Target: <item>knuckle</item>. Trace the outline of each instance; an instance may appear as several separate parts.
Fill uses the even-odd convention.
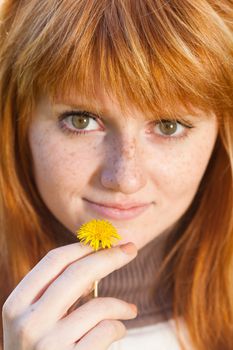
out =
[[[94,298],[92,299],[88,302],[91,308],[95,308],[98,311],[103,315],[108,315],[112,317],[114,315],[119,315],[126,312],[127,314],[129,311],[129,307],[128,303],[122,300],[116,298],[110,297],[97,297],[99,298]]]
[[[127,331],[125,326],[122,322],[118,321],[116,321],[118,324],[118,331],[117,338],[115,339],[123,338],[125,336]]]
[[[45,258],[49,260],[54,261],[60,258],[60,254],[61,255],[59,250],[60,249],[56,248],[51,250],[46,254]]]
[[[84,276],[88,277],[89,273],[88,269],[83,264],[73,263],[66,268],[64,277],[68,279],[81,278],[79,277]]]
[[[125,264],[126,259],[128,259],[128,257],[127,255],[122,253],[121,249],[119,247],[115,247],[111,249],[110,249],[107,251],[106,252],[107,256],[110,261],[110,265],[111,265],[116,268],[116,267],[120,267],[124,264]]]
[[[62,252],[60,248],[56,248],[51,250],[45,255],[45,259],[50,263],[56,263],[61,260],[62,256]]]
[[[38,336],[38,330],[39,322],[38,317],[34,311],[34,306],[30,306],[28,310],[15,321],[15,326],[16,332],[19,338],[20,339],[28,344],[34,344]]]
[[[114,338],[118,338],[124,336],[126,332],[126,328],[123,323],[117,320],[106,320],[106,319],[100,322],[100,327],[103,328],[106,333],[107,334],[112,337]]]
[[[11,304],[10,299],[7,299],[3,305],[2,310],[2,318],[7,321],[9,322],[14,320],[16,318],[16,314],[12,303]]]
[[[108,312],[109,310],[109,308],[113,305],[110,305],[106,298],[105,298],[97,297],[99,298],[94,298],[92,299],[88,302],[90,309],[95,308],[97,313],[99,311],[102,313],[100,314],[105,314],[107,310]]]
[[[11,308],[8,306],[8,298],[4,303],[2,307],[2,316],[5,318],[11,318],[12,312]]]
[[[18,336],[20,340],[29,345],[33,343],[33,336],[32,327],[28,319],[27,320],[21,321],[18,323],[17,330],[17,336]]]
[[[120,264],[122,261],[122,254],[119,254],[119,250],[118,248],[116,249],[111,249],[105,250],[104,254],[105,254],[108,259],[110,259],[110,261],[112,261],[114,265]]]
[[[53,339],[47,336],[48,337],[44,337],[39,340],[34,347],[34,350],[48,350],[59,349],[58,344],[55,344]]]
[[[88,310],[92,311],[95,310],[95,315],[98,315],[98,317],[107,318],[115,318],[116,314],[115,310],[117,309],[118,310],[115,306],[114,302],[114,298],[100,297],[96,298],[94,298],[90,300],[87,302],[87,306]]]

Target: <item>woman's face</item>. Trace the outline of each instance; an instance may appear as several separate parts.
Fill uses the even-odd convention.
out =
[[[160,123],[146,120],[146,115],[132,107],[128,113],[123,115],[116,100],[102,93],[94,104],[74,94],[66,101],[61,98],[52,103],[44,96],[39,102],[29,129],[29,140],[33,158],[35,178],[38,189],[46,205],[55,217],[68,229],[74,233],[84,223],[92,219],[106,219],[113,223],[123,239],[115,244],[132,241],[139,249],[178,221],[191,204],[203,176],[212,152],[218,132],[216,115],[206,116],[201,111],[198,117],[186,113],[182,117],[192,129],[175,122]],[[90,113],[78,113],[83,110]],[[112,208],[121,205],[121,209]],[[128,209],[136,206],[141,208]]]

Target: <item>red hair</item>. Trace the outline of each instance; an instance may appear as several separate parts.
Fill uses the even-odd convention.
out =
[[[219,123],[219,134],[212,156],[197,193],[197,204],[189,217],[185,215],[186,224],[180,236],[171,245],[164,263],[171,266],[174,289],[174,318],[182,315],[187,325],[191,339],[197,350],[232,350],[233,332],[233,175],[233,21],[232,0],[136,0],[87,0],[83,1],[69,0],[62,1],[30,0],[15,1],[5,0],[0,7],[0,147],[1,151],[0,168],[0,247],[1,251],[0,264],[2,273],[0,277],[1,305],[20,280],[48,251],[56,246],[56,236],[59,223],[55,221],[41,200],[33,179],[32,159],[27,137],[28,127],[36,104],[41,93],[46,93],[53,99],[60,91],[67,95],[72,88],[94,99],[96,88],[100,83],[117,98],[123,109],[127,109],[128,100],[149,117],[160,118],[163,113],[168,118],[176,117],[176,106],[182,105],[193,114],[192,105],[208,113],[215,113]]]

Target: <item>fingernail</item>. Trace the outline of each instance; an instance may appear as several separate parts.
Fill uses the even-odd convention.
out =
[[[122,245],[121,244],[120,248],[123,252],[129,255],[135,254],[137,251],[137,249],[136,249],[134,244],[130,242],[127,243]]]
[[[135,314],[139,313],[138,312],[137,306],[134,304],[129,304],[130,307]]]

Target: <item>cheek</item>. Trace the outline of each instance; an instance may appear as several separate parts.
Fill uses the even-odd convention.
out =
[[[74,143],[64,142],[64,135],[58,135],[52,130],[46,129],[41,132],[37,129],[32,127],[29,134],[30,143],[34,164],[34,173],[36,182],[40,192],[53,192],[58,194],[59,192],[66,193],[71,192],[75,190],[77,192],[83,189],[92,173],[95,166],[96,160],[97,158],[94,151],[90,153],[90,144],[87,150],[78,144],[74,147]]]
[[[160,192],[167,198],[176,200],[184,198],[188,200],[192,199],[196,192],[209,162],[213,149],[215,143],[216,135],[209,135],[209,138],[203,138],[193,139],[192,142],[180,144],[179,147],[170,146],[166,148],[166,151],[162,150],[157,152],[157,160],[154,164],[153,180]]]

